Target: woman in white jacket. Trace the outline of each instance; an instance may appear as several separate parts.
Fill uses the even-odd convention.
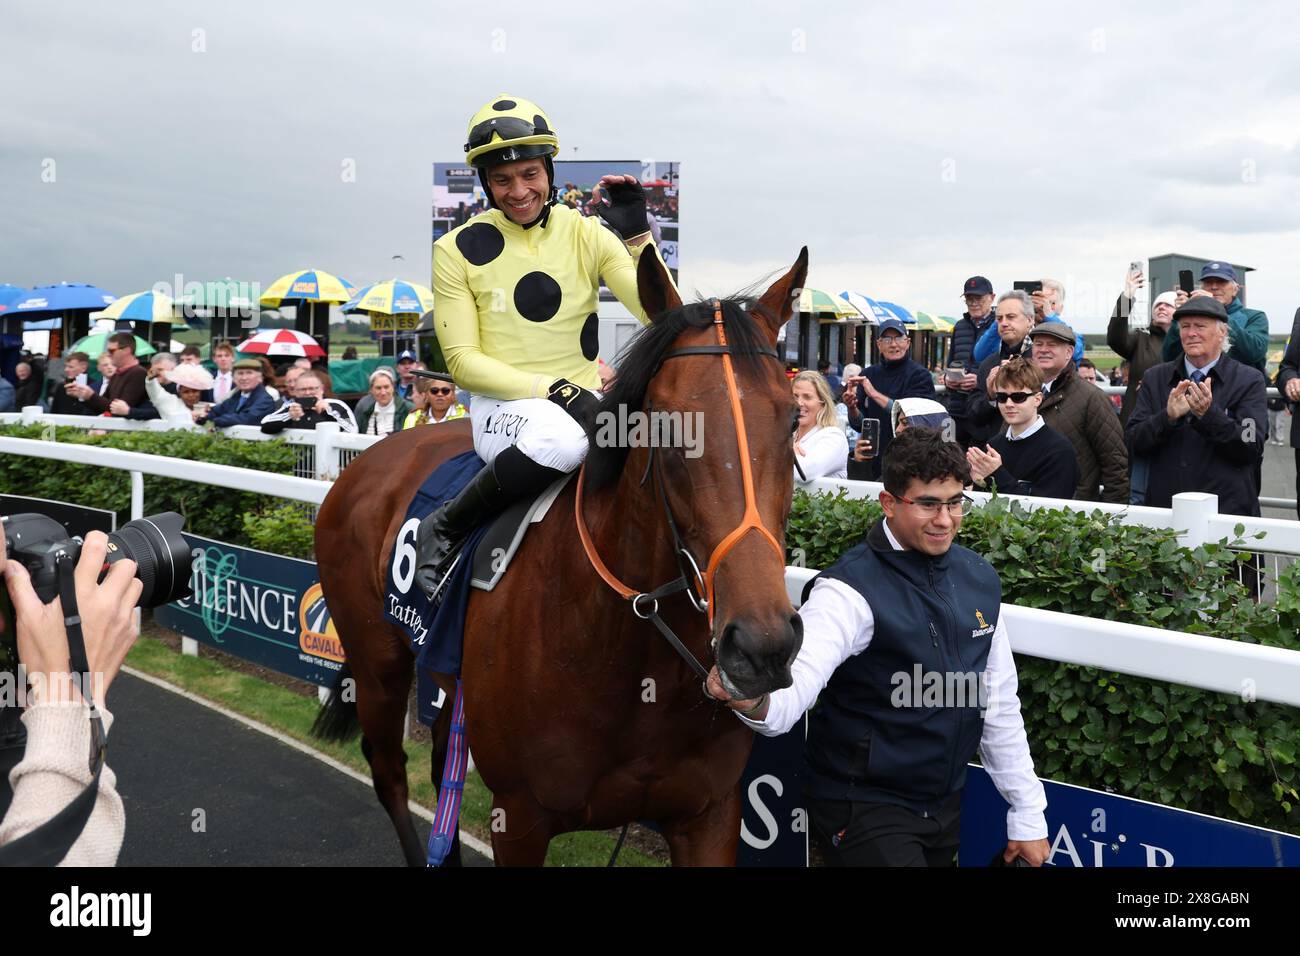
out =
[[[792,390],[798,406],[798,422],[793,438],[793,447],[799,467],[808,481],[823,477],[845,478],[847,473],[848,441],[836,415],[834,401],[825,378],[815,371],[802,371],[792,379]],[[796,480],[800,478],[798,468],[795,473]]]

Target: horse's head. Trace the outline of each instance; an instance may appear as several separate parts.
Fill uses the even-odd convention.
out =
[[[784,531],[791,504],[793,460],[791,433],[793,402],[789,383],[775,349],[779,330],[788,319],[807,272],[806,248],[789,271],[770,287],[750,310],[737,300],[715,300],[683,306],[658,255],[644,254],[638,266],[639,296],[653,323],[619,359],[618,378],[603,407],[643,412],[649,422],[649,443],[630,441],[620,450],[611,449],[594,432],[588,479],[597,485],[622,472],[625,481],[640,481],[657,511],[666,511],[670,536],[676,536],[684,571],[696,581],[695,597],[707,606],[715,660],[724,685],[736,697],[751,697],[792,684],[790,668],[802,640],[801,623],[789,601],[784,582]]]

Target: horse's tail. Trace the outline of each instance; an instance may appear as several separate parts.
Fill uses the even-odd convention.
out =
[[[312,736],[328,741],[345,742],[356,736],[360,729],[355,692],[355,680],[352,676],[349,665],[345,662],[332,686],[329,698],[321,708],[313,724],[311,731]]]

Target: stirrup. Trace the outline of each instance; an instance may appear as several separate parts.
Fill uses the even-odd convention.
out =
[[[440,601],[443,590],[456,570],[464,553],[464,541],[457,546],[454,558],[432,592],[427,596],[431,604],[437,605]]]

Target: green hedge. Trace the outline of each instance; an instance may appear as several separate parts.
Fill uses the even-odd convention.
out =
[[[1300,774],[1295,763],[1300,721],[1294,708],[1127,676],[1021,655],[1018,659],[1022,706],[1036,768],[1040,776],[1300,834]],[[964,519],[959,541],[987,558],[1000,573],[1006,603],[1300,650],[1300,562],[1292,565],[1280,576],[1278,597],[1272,605],[1255,604],[1235,578],[1234,567],[1247,557],[1221,542],[1191,549],[1178,545],[1174,531],[1118,524],[1104,512],[1025,511],[1019,503],[997,498]],[[859,541],[881,513],[878,502],[798,493],[786,535],[792,562],[822,569]]]
[[[68,427],[55,430],[54,440],[69,447],[65,461],[17,455],[0,455],[0,492],[76,503],[116,511],[119,527],[130,518],[130,475],[125,471],[76,463],[76,445],[91,445],[292,475],[297,450],[280,440],[254,442],[228,438],[218,433],[184,431],[152,432],[114,432],[90,437],[81,429]],[[188,532],[232,543],[298,557],[312,556],[310,507],[282,499],[174,478],[145,476],[145,514],[171,510],[183,514]],[[48,426],[0,426],[4,436],[39,439],[50,437]],[[296,516],[296,522],[288,528],[285,517],[289,512]]]

